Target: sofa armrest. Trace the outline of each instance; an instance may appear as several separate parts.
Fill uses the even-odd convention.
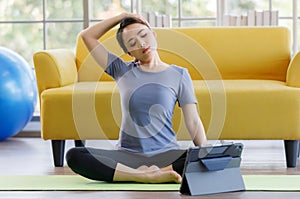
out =
[[[298,52],[292,59],[289,65],[287,72],[286,82],[288,86],[296,87],[300,87],[300,56],[300,52]]]
[[[74,53],[70,50],[66,49],[55,49],[51,50],[47,50],[36,52],[33,57],[35,70],[38,89],[40,97],[43,90],[50,88],[55,88],[71,84],[77,81],[77,70]]]

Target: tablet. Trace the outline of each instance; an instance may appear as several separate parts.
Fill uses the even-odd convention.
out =
[[[201,195],[234,191],[245,190],[243,179],[240,170],[241,156],[243,149],[243,144],[239,143],[233,143],[229,144],[215,146],[193,147],[188,149],[187,155],[184,167],[182,182],[180,187],[180,191],[182,194],[197,195]]]

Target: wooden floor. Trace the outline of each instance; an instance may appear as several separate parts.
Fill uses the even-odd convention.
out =
[[[30,138],[14,137],[0,143],[0,175],[57,175],[74,174],[67,166],[59,168],[55,168],[53,164],[50,141],[45,141],[39,138]],[[12,199],[23,198],[33,199],[37,198],[41,199],[64,198],[76,198],[80,199],[93,198],[110,199],[115,198],[128,199],[137,198],[141,199],[152,198],[159,198],[163,199],[168,198],[190,198],[215,199],[219,198],[226,199],[232,199],[243,198],[247,199],[268,198],[273,198],[277,199],[286,198],[300,198],[300,192],[257,192],[251,191],[227,193],[204,196],[198,196],[194,197],[182,195],[178,192],[131,192],[117,191],[113,192],[97,191],[24,191],[18,191],[14,192],[8,191],[1,191],[0,198]],[[241,141],[245,147],[242,157],[241,169],[243,174],[281,174],[300,175],[300,167],[287,169],[285,165],[285,159],[282,141]],[[114,144],[110,142],[91,141],[87,141],[87,145],[95,147],[110,146]],[[67,141],[66,150],[74,146],[72,141]],[[297,165],[300,165],[299,160]]]

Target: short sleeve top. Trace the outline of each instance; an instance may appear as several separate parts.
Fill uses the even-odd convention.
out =
[[[120,137],[118,146],[120,149],[132,152],[146,154],[155,154],[170,150],[179,148],[175,133],[172,127],[172,119],[176,102],[182,107],[186,104],[197,103],[194,92],[192,81],[187,69],[175,65],[171,65],[165,70],[158,72],[146,72],[140,69],[136,63],[132,62],[125,62],[114,54],[108,53],[108,66],[105,72],[114,78],[118,85],[121,99],[122,121],[120,131]]]

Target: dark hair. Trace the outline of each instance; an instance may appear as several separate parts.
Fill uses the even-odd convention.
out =
[[[120,46],[126,54],[128,52],[125,45],[123,40],[122,35],[124,28],[128,26],[129,25],[133,24],[138,23],[142,24],[146,26],[150,29],[150,27],[147,23],[142,20],[138,18],[132,17],[128,17],[124,18],[120,23],[120,26],[117,32],[117,39]]]

